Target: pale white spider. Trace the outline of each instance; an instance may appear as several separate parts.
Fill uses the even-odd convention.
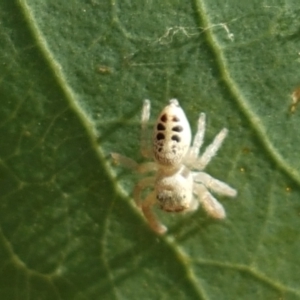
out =
[[[150,115],[150,100],[145,100],[143,105],[141,125],[141,152],[144,158],[152,158],[156,162],[147,162],[140,164],[129,158],[116,153],[111,154],[115,162],[130,168],[139,173],[156,172],[155,176],[146,177],[140,180],[136,185],[134,189],[134,199],[137,206],[141,209],[151,228],[159,234],[165,233],[168,229],[162,224],[161,224],[152,211],[152,206],[157,204],[159,208],[167,212],[183,212],[196,210],[200,202],[208,214],[213,217],[219,219],[225,218],[225,211],[223,207],[212,195],[209,190],[213,192],[231,197],[236,196],[237,192],[227,184],[212,177],[203,171],[214,155],[216,154],[227,134],[228,130],[224,128],[220,132],[215,138],[213,142],[207,147],[202,155],[198,157],[203,141],[205,129],[205,114],[201,112],[198,122],[198,129],[191,147],[191,131],[189,123],[184,112],[176,99],[172,99],[169,104],[161,112],[155,124],[152,140],[152,147],[148,143],[148,133],[147,126]],[[150,192],[143,202],[141,196],[143,190],[150,187],[154,187],[154,191]]]

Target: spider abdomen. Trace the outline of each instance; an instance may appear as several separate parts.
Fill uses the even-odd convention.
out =
[[[160,114],[156,122],[153,135],[153,151],[155,160],[160,164],[166,166],[175,166],[179,165],[182,161],[188,150],[191,142],[191,131],[189,123],[184,112],[176,99],[170,100],[170,104],[165,107]]]

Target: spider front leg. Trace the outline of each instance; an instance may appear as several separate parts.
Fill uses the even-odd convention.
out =
[[[206,188],[203,184],[195,183],[194,189],[197,194],[199,198],[199,200],[203,206],[204,210],[212,217],[218,219],[222,219],[226,217],[226,215],[225,211],[223,207],[211,194]]]
[[[192,166],[192,165],[198,157],[200,151],[201,145],[202,147],[204,137],[205,129],[205,113],[201,113],[198,120],[198,126],[197,131],[194,138],[193,143],[188,152],[187,156],[185,160],[187,165]]]
[[[146,99],[144,102],[142,110],[141,121],[141,146],[140,150],[143,157],[147,158],[151,158],[152,156],[152,152],[149,144],[149,140],[148,123],[150,116],[150,107],[151,109],[150,101]]]
[[[145,200],[142,204],[142,209],[143,213],[149,224],[152,229],[159,234],[164,234],[167,230],[167,229],[164,225],[159,222],[157,218],[154,214],[152,210],[152,206],[156,203],[156,194],[154,191],[147,196]]]
[[[228,133],[228,130],[225,128],[223,128],[215,138],[211,144],[207,147],[202,155],[196,160],[194,165],[193,166],[194,169],[199,170],[203,170],[208,164],[215,155],[221,146]]]
[[[156,163],[152,162],[148,162],[140,164],[139,164],[132,159],[128,157],[122,155],[118,153],[113,152],[111,155],[112,158],[114,163],[120,165],[121,165],[138,173],[142,173],[151,172],[157,171],[157,167]]]
[[[132,170],[137,171],[139,166],[137,162],[136,162],[132,159],[122,155],[118,153],[113,152],[112,154],[111,152],[111,156],[112,158],[114,163],[120,165],[121,165],[127,168]]]
[[[197,183],[201,183],[205,186],[210,190],[219,194],[231,197],[235,197],[237,195],[237,191],[231,187],[227,184],[214,178],[208,174],[203,172],[193,172],[194,180]]]

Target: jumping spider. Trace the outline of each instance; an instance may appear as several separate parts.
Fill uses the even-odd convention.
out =
[[[150,159],[154,159],[154,162],[147,162],[140,164],[129,158],[116,153],[111,154],[115,162],[132,169],[141,174],[149,172],[157,172],[154,176],[146,177],[142,179],[136,184],[133,194],[136,205],[141,209],[151,228],[159,234],[163,234],[168,230],[163,224],[162,225],[152,211],[152,206],[157,204],[159,208],[167,212],[183,212],[196,210],[200,202],[208,214],[214,218],[219,219],[223,219],[226,215],[223,207],[212,195],[210,191],[231,197],[236,196],[237,191],[225,183],[218,180],[203,171],[220,147],[228,132],[226,128],[222,129],[211,144],[207,147],[202,155],[198,157],[200,149],[203,143],[205,128],[205,114],[201,112],[198,122],[198,129],[191,147],[191,131],[189,123],[184,112],[176,99],[172,99],[169,104],[161,112],[155,124],[152,140],[152,147],[149,147],[148,142],[147,126],[150,115],[150,101],[145,99],[142,111],[141,128],[141,152],[143,157]],[[143,189],[153,187],[153,191],[142,201],[141,196]]]

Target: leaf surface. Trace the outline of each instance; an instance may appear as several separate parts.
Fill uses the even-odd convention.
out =
[[[243,2],[235,0],[225,1],[106,1],[92,0],[84,1],[30,0],[9,1],[1,0],[0,5],[0,41],[1,57],[0,90],[1,99],[0,122],[1,145],[0,150],[0,283],[1,299],[77,299],[300,299],[299,281],[300,245],[298,225],[300,208],[299,111],[296,94],[293,105],[291,96],[300,83],[299,72],[300,27],[298,1]],[[152,232],[134,205],[130,196],[133,186],[140,178],[112,164],[109,153],[118,152],[140,162],[139,146],[140,112],[143,99],[152,99],[152,126],[156,116],[171,98],[178,98],[195,131],[197,118],[202,110],[207,116],[206,146],[223,127],[229,128],[229,136],[207,169],[209,174],[229,184],[239,191],[236,199],[218,197],[226,209],[227,219],[223,221],[212,220],[200,209],[193,214],[175,215],[158,212],[159,218],[169,227],[168,235],[161,237]]]

